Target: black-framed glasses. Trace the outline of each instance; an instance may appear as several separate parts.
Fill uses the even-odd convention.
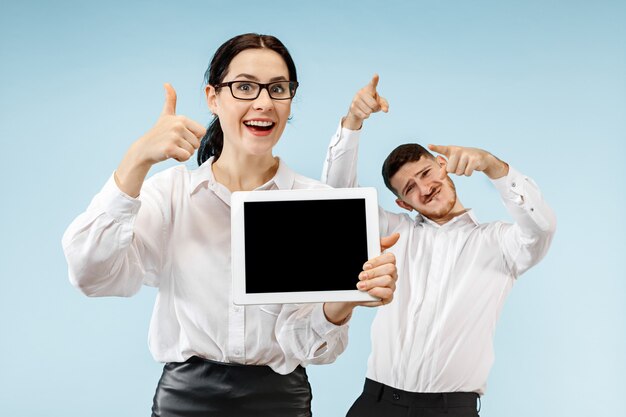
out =
[[[250,81],[231,81],[214,85],[215,89],[228,86],[234,98],[242,100],[254,100],[259,96],[262,89],[266,89],[270,97],[275,100],[286,100],[294,97],[299,84],[295,81],[278,81],[264,84]]]

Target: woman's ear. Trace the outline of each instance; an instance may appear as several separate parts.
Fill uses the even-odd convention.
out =
[[[207,103],[208,106],[211,112],[215,115],[217,115],[217,95],[216,90],[213,86],[209,85],[208,84],[205,88],[205,92]]]
[[[395,201],[398,206],[404,209],[409,211],[409,212],[413,210],[413,207],[408,204],[399,198],[395,200]]]

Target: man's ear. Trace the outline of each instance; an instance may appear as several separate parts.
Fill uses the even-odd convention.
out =
[[[209,85],[208,84],[205,88],[205,93],[208,106],[210,110],[213,114],[217,114],[217,97],[216,90],[213,86]]]
[[[436,161],[440,167],[440,171],[441,173],[440,177],[443,178],[448,175],[447,170],[447,160],[443,157],[440,155],[439,154],[436,158]]]
[[[410,212],[413,210],[413,207],[408,204],[399,198],[395,200],[395,201],[398,206]]]

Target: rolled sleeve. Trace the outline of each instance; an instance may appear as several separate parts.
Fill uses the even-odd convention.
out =
[[[509,167],[509,172],[507,176],[492,181],[492,182],[501,195],[503,202],[515,220],[522,228],[533,229],[537,229],[545,232],[554,231],[556,224],[556,219],[552,210],[545,202],[537,185],[532,179],[524,175],[512,167]]]
[[[357,168],[358,146],[360,135],[360,130],[355,131],[341,127],[341,121],[335,133],[331,138],[324,163],[322,174],[322,182],[330,185],[336,188],[357,187]]]
[[[112,174],[101,190],[93,199],[87,210],[78,216],[69,226],[63,236],[62,243],[68,266],[70,282],[88,296],[130,296],[139,291],[147,270],[155,270],[159,264],[161,239],[140,239],[136,226],[142,204],[140,200],[129,196],[120,190]],[[156,209],[147,221],[142,222],[155,229],[146,236],[160,236],[162,217]],[[148,285],[158,285],[157,281],[151,280]],[[145,218],[146,209],[142,209]]]
[[[287,357],[304,366],[311,364],[324,364],[331,363],[345,350],[348,340],[348,318],[342,325],[336,325],[328,321],[323,311],[323,304],[296,305],[284,306],[276,323],[276,333],[277,339]]]
[[[334,333],[338,333],[343,329],[347,328],[347,324],[351,317],[351,313],[341,324],[337,325],[331,322],[327,319],[323,310],[323,304],[317,304],[312,312],[311,321],[313,330],[322,338],[327,337],[332,337]]]
[[[114,175],[111,175],[110,177],[103,187],[97,198],[101,209],[116,220],[122,222],[130,220],[138,213],[141,206],[141,202],[138,198],[134,198],[121,191],[115,182]]]
[[[306,359],[307,363],[328,363],[332,362],[344,351],[347,344],[348,330],[348,323],[352,315],[350,314],[341,324],[337,325],[329,321],[326,317],[323,310],[323,304],[317,304],[313,310],[311,316],[311,327],[318,337],[319,341],[315,347],[310,352]]]
[[[121,191],[115,182],[114,175],[111,175],[96,198],[96,203],[97,209],[101,210],[105,215],[111,217],[115,223],[119,223],[120,230],[119,239],[119,244],[122,248],[128,246],[133,237],[133,227],[135,219],[141,207],[141,202],[138,198],[134,198]]]
[[[503,224],[500,239],[500,246],[503,250],[507,265],[512,272],[514,276],[519,276],[541,260],[546,255],[556,229],[556,216],[552,210],[543,198],[537,185],[533,180],[510,167],[508,175],[499,179],[491,180],[500,193],[505,206],[515,221],[514,224]]]

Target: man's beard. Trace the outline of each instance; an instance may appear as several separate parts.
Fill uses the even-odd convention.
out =
[[[448,201],[446,201],[444,205],[432,211],[427,208],[421,211],[417,210],[421,213],[420,214],[434,221],[439,219],[444,218],[450,214],[456,203],[457,199],[456,189],[454,184],[449,176],[446,176],[445,183],[449,184],[450,188],[452,192],[452,198]],[[442,185],[442,189],[438,192],[442,193],[444,185]]]

